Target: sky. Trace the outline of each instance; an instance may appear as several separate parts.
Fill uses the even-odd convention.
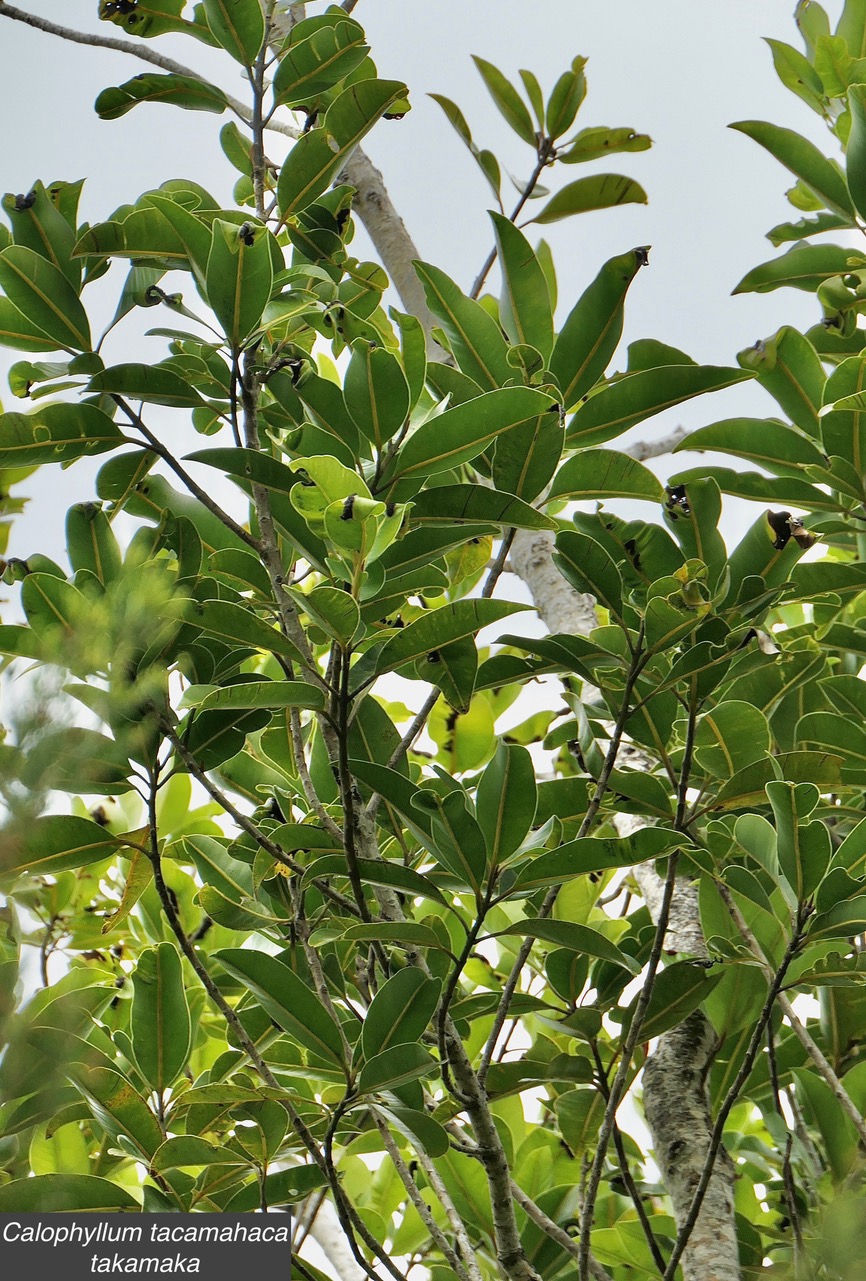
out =
[[[805,329],[818,318],[814,299],[792,290],[732,297],[731,290],[750,267],[775,255],[764,232],[793,213],[783,196],[791,177],[753,142],[726,127],[734,119],[764,118],[800,130],[820,145],[827,137],[822,121],[777,82],[764,36],[800,44],[789,0],[729,0],[722,6],[702,0],[605,0],[548,0],[532,8],[516,0],[360,0],[354,15],[364,23],[381,75],[406,80],[414,108],[401,122],[383,122],[365,142],[425,260],[435,262],[468,290],[490,246],[489,188],[429,93],[443,93],[461,105],[479,145],[492,149],[517,179],[527,176],[533,158],[506,126],[487,95],[470,55],[481,54],[515,80],[520,66],[534,70],[546,93],[577,53],[588,57],[589,91],[577,124],[631,127],[655,140],[652,150],[559,170],[558,185],[591,171],[619,171],[636,178],[648,192],[649,203],[596,212],[543,228],[558,264],[560,321],[606,259],[638,244],[652,245],[650,262],[629,293],[624,341],[614,367],[623,367],[627,342],[652,336],[684,349],[700,362],[735,365],[736,353],[789,322]],[[98,91],[146,69],[124,54],[76,46],[0,17],[0,191],[26,192],[35,180],[87,178],[81,212],[92,222],[171,176],[194,177],[230,206],[234,174],[217,145],[217,134],[225,118],[146,104],[117,121],[100,122],[91,108]],[[35,498],[13,531],[11,553],[24,556],[35,550],[60,556],[65,509],[90,496],[98,462],[86,461],[65,472],[49,468],[26,487]],[[676,408],[631,434],[643,438],[661,437],[680,424],[693,427],[736,414],[771,415],[775,404],[753,383]],[[162,38],[154,45],[243,96],[242,72],[227,56],[190,40]],[[32,11],[80,29],[122,34],[96,19],[97,0],[31,0]],[[150,324],[165,322],[149,310],[105,352],[112,360],[160,358],[162,339],[135,340]],[[94,288],[107,317],[125,269],[120,265]],[[4,373],[16,355],[0,350],[0,396],[6,409],[25,408],[9,396]],[[699,460],[687,455],[651,464],[662,477]],[[746,508],[728,499],[728,533],[741,529]],[[277,161],[287,140],[275,135],[268,149]]]

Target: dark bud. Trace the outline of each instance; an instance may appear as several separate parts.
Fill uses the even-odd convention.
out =
[[[395,502],[387,502],[385,511],[386,517],[390,518],[394,515],[396,507]]]
[[[346,521],[352,519],[354,509],[355,495],[351,495],[346,498],[344,504],[340,519]]]
[[[249,222],[244,222],[239,229],[238,234],[239,238],[245,246],[250,247],[254,244],[254,230],[252,226]]]
[[[673,487],[668,487],[666,491],[667,495],[666,505],[668,512],[672,519],[676,519],[678,514],[691,515],[691,510],[685,486],[681,484]]]
[[[306,120],[303,126],[302,133],[306,133],[314,127],[316,123],[318,115],[318,112],[308,113]]]
[[[345,208],[336,215],[336,221],[338,229],[341,233],[347,223],[351,215],[350,209]]]
[[[267,811],[268,817],[272,818],[282,823],[286,821],[284,814],[276,798],[272,797],[268,802]]]
[[[16,212],[22,212],[31,208],[35,204],[36,194],[33,190],[28,195],[19,194],[15,196],[15,208]]]
[[[383,118],[386,120],[399,120],[403,119],[406,113],[404,112],[397,113],[385,113]]]
[[[648,266],[650,246],[641,246],[635,248],[634,251],[636,261],[639,267]]]
[[[802,550],[807,550],[814,545],[817,540],[816,535],[806,530],[801,519],[787,511],[779,512],[767,511],[766,515],[768,523],[774,535],[773,547],[777,550],[782,550],[792,538]]]
[[[439,650],[432,650],[427,655],[427,662],[433,664],[437,663],[441,661],[441,656]]]

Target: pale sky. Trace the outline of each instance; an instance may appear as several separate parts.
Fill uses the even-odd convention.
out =
[[[805,329],[819,317],[815,299],[793,290],[731,297],[731,289],[747,270],[777,253],[764,237],[769,227],[796,215],[783,197],[792,177],[752,141],[726,128],[735,119],[764,118],[800,130],[821,145],[827,137],[822,121],[777,82],[764,35],[800,46],[791,0],[726,0],[724,6],[704,0],[605,0],[548,0],[532,8],[516,0],[361,0],[354,13],[365,25],[381,75],[406,80],[414,108],[401,122],[382,122],[365,145],[383,173],[423,258],[439,264],[467,290],[489,248],[488,187],[428,92],[442,92],[460,104],[478,142],[499,154],[503,169],[524,177],[532,166],[528,149],[511,134],[488,97],[469,55],[479,53],[516,80],[519,67],[534,69],[546,93],[576,54],[588,56],[589,91],[577,124],[629,126],[654,138],[653,150],[553,172],[551,186],[596,170],[622,172],[636,178],[649,193],[649,203],[593,213],[542,229],[555,252],[562,318],[606,258],[639,244],[651,244],[650,269],[641,272],[629,295],[623,345],[638,337],[657,337],[710,364],[735,364],[736,353],[788,322]],[[229,204],[234,174],[218,147],[217,134],[226,117],[145,105],[114,122],[99,122],[91,107],[98,92],[147,68],[124,55],[74,46],[0,18],[0,191],[27,191],[34,180],[88,178],[81,209],[92,222],[171,176],[192,176]],[[28,486],[35,499],[13,533],[12,554],[41,550],[59,557],[65,508],[89,496],[98,461],[45,472]],[[736,414],[773,415],[776,406],[754,383],[678,407],[635,433],[645,437],[665,434],[680,423],[695,427]],[[242,95],[241,72],[228,57],[190,40],[162,39],[155,45]],[[55,21],[117,35],[118,30],[95,19],[96,0],[32,0],[31,9]],[[119,338],[105,354],[110,360],[160,358],[163,340],[147,339],[143,348]],[[111,310],[125,269],[120,264],[98,288]],[[5,408],[27,408],[9,397],[4,372],[15,355],[0,348],[0,392]],[[652,464],[661,476],[697,463],[696,455],[682,455]],[[148,310],[138,330],[167,320]],[[277,161],[284,140],[275,135],[268,150]],[[728,499],[729,522],[745,510]]]

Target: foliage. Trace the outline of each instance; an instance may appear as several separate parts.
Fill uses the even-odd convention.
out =
[[[239,173],[233,210],[183,178],[143,193],[92,227],[77,221],[79,183],[47,182],[3,201],[10,229],[0,231],[0,342],[24,354],[9,381],[23,408],[0,415],[2,493],[39,468],[104,453],[95,500],[69,508],[66,567],[37,554],[5,565],[25,619],[0,626],[1,653],[55,676],[57,694],[4,738],[3,882],[2,1210],[64,1206],[233,1211],[295,1203],[326,1187],[359,1259],[399,1278],[408,1259],[439,1277],[567,1277],[593,1259],[616,1280],[672,1269],[687,1242],[635,1139],[615,1129],[611,1159],[598,1137],[646,1059],[647,1044],[701,1008],[717,1033],[709,1092],[738,1172],[736,1218],[744,1274],[779,1273],[803,1256],[810,1215],[858,1180],[858,1129],[775,998],[811,992],[821,1008],[806,1024],[856,1112],[862,1112],[864,874],[866,521],[865,255],[842,240],[866,221],[866,18],[850,0],[833,36],[814,3],[799,6],[807,54],[771,41],[779,77],[830,125],[846,169],[787,128],[749,121],[736,125],[796,175],[789,199],[803,217],[768,233],[782,254],[747,274],[739,290],[813,290],[824,316],[805,336],[787,327],[726,367],[705,367],[653,338],[630,344],[625,370],[611,373],[628,291],[649,257],[642,247],[612,257],[558,325],[551,254],[516,225],[528,205],[535,224],[646,198],[634,179],[596,172],[545,192],[538,181],[556,168],[650,145],[631,128],[574,127],[587,87],[579,57],[547,96],[527,70],[520,90],[480,57],[483,84],[532,157],[532,174],[506,217],[497,157],[477,146],[458,105],[436,98],[492,186],[501,296],[466,294],[437,264],[417,264],[440,346],[428,346],[420,319],[384,304],[386,273],[355,256],[346,160],[371,127],[408,111],[407,86],[379,78],[359,23],[337,5],[286,28],[259,2],[102,6],[102,17],[143,38],[179,31],[224,50],[247,74],[250,109],[192,75],[149,73],[100,94],[96,111],[109,120],[144,103],[234,114],[219,140]],[[751,379],[772,395],[783,417],[712,421],[682,444],[743,460],[761,471],[710,466],[660,482],[614,442],[670,405]],[[554,531],[559,573],[595,599],[598,625],[588,636],[515,634],[523,605],[497,595],[516,530]],[[630,891],[639,863],[698,885],[706,957],[663,955],[665,928]],[[154,361],[150,343],[106,367],[90,311],[91,283],[126,264],[111,331],[143,308],[168,309],[167,354]],[[723,491],[771,503],[731,550],[717,531]],[[503,732],[501,717],[544,677],[562,698]],[[216,469],[239,489],[238,516],[221,508],[192,464]],[[264,128],[302,122],[280,166],[265,162]],[[33,992],[17,979],[22,945],[39,949],[44,986]],[[214,441],[182,460],[171,449],[181,420]],[[647,519],[621,520],[603,504],[624,497],[650,504]],[[121,514],[137,522],[126,546],[114,529]],[[850,1275],[827,1253],[826,1276]],[[818,536],[827,554],[801,561]],[[631,769],[623,737],[642,753]]]

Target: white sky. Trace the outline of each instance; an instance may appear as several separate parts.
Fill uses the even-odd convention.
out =
[[[594,213],[544,228],[558,264],[561,318],[607,258],[640,243],[653,245],[649,269],[641,272],[629,295],[624,342],[651,335],[683,348],[701,362],[734,365],[736,352],[790,322],[804,329],[819,317],[814,299],[793,290],[731,297],[730,290],[749,268],[775,255],[763,233],[793,213],[783,196],[791,177],[752,141],[725,128],[733,119],[764,118],[801,130],[820,144],[828,137],[820,120],[777,82],[763,35],[800,45],[789,0],[668,1],[648,7],[645,0],[548,0],[534,8],[514,0],[362,0],[354,14],[365,24],[381,75],[406,79],[414,108],[402,122],[382,122],[367,143],[424,258],[436,262],[467,289],[489,249],[488,187],[428,92],[439,91],[459,102],[480,145],[490,147],[516,176],[526,176],[532,159],[497,114],[469,57],[478,52],[515,79],[520,66],[535,70],[546,93],[576,53],[589,56],[589,92],[577,123],[631,127],[654,138],[653,150],[559,170],[559,184],[594,170],[625,172],[642,182],[651,202]],[[229,203],[234,174],[218,147],[217,134],[226,117],[144,105],[115,122],[99,122],[91,108],[98,92],[147,68],[120,54],[74,46],[0,18],[0,191],[27,191],[35,179],[88,177],[81,210],[93,222],[171,176],[192,176]],[[27,487],[35,499],[13,533],[11,553],[24,556],[37,549],[60,558],[65,507],[90,496],[99,460],[46,471]],[[732,414],[772,415],[775,404],[754,383],[672,410],[636,433],[663,435],[680,423],[696,427]],[[230,59],[193,41],[162,39],[155,45],[242,95],[241,72]],[[52,20],[119,36],[118,29],[95,20],[96,0],[33,0],[31,8]],[[159,358],[162,340],[148,339],[143,349],[120,339],[105,353],[109,360]],[[0,348],[0,392],[5,408],[27,408],[9,397],[4,374],[15,355]],[[108,311],[124,269],[119,265],[99,287]],[[660,476],[696,463],[696,455],[653,463]],[[728,499],[728,528],[742,527],[744,508]],[[150,310],[138,330],[171,320]],[[275,135],[268,149],[277,161],[284,140]]]

